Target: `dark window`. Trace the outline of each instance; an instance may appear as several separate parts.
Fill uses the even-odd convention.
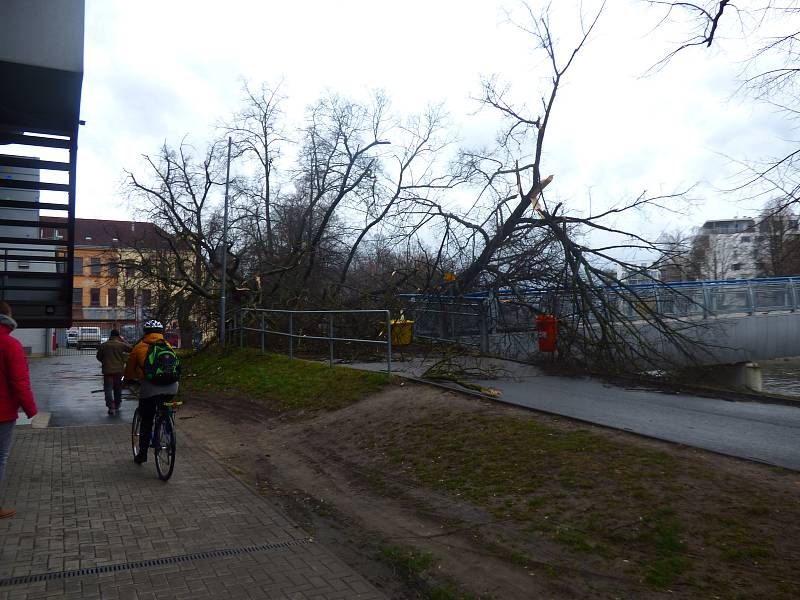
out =
[[[134,289],[125,289],[125,306],[129,308],[133,307],[135,302],[134,295]]]
[[[145,307],[149,307],[151,303],[151,290],[147,289],[143,289],[145,290],[142,290],[142,306]]]
[[[742,265],[740,264],[742,263],[734,263],[732,266],[732,270],[735,271],[741,270]]]
[[[749,242],[751,241],[751,237],[749,236],[742,236],[741,239],[742,242]]]
[[[74,275],[83,275],[83,257],[74,257],[73,263]]]
[[[98,257],[91,257],[91,275],[101,275],[101,259]]]
[[[131,278],[134,276],[135,272],[135,268],[134,266],[129,264],[130,265],[126,265],[125,270],[125,275],[127,278]]]
[[[118,277],[118,267],[117,263],[112,261],[108,265],[108,274],[109,276],[114,278]]]
[[[82,305],[83,299],[83,289],[81,288],[73,288],[73,301],[72,299],[73,304],[75,304]]]
[[[117,298],[118,294],[116,288],[110,288],[108,291],[108,307],[117,307]]]
[[[100,288],[90,288],[90,307],[100,307]]]

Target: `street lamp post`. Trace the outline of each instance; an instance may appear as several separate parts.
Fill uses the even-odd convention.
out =
[[[222,240],[222,262],[221,285],[220,314],[220,326],[219,330],[220,336],[220,344],[225,346],[226,326],[225,320],[226,310],[226,296],[227,264],[227,244],[228,222],[228,203],[229,189],[230,161],[232,140],[229,136],[228,145],[226,175],[224,205]]]

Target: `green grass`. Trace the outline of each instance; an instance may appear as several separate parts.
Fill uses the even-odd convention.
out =
[[[462,594],[448,585],[438,584],[433,584],[427,581],[425,576],[427,571],[435,564],[434,558],[430,553],[422,552],[410,547],[382,546],[379,550],[379,559],[390,565],[405,583],[416,590],[421,598],[428,600],[475,600],[475,596]]]
[[[386,374],[361,371],[342,367],[330,367],[326,365],[272,354],[262,354],[257,350],[234,348],[209,348],[183,361],[182,393],[216,393],[222,396],[236,396],[261,402],[272,411],[282,413],[304,410],[308,411],[335,410],[358,401],[389,383],[390,377]]]
[[[546,536],[572,553],[586,553],[608,558],[628,555],[628,546],[635,548],[642,578],[653,586],[661,588],[672,584],[692,567],[679,519],[663,489],[671,484],[680,465],[676,459],[664,452],[621,443],[585,430],[565,430],[548,426],[534,420],[474,413],[455,416],[444,413],[420,422],[397,424],[394,429],[376,435],[362,434],[364,448],[380,449],[397,468],[428,486],[455,494],[465,500],[487,508],[496,519],[518,521],[530,532]],[[620,519],[633,522],[633,526],[619,527]]]
[[[385,546],[380,548],[379,553],[379,558],[392,566],[392,567],[402,579],[408,582],[413,578],[421,576],[424,571],[431,567],[434,561],[431,553],[421,552],[408,548],[401,548],[393,546]]]

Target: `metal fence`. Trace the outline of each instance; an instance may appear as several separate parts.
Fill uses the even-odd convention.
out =
[[[680,318],[693,317],[707,318],[727,315],[764,313],[780,311],[797,311],[800,307],[800,277],[783,277],[777,278],[744,280],[683,282],[659,285],[655,284],[630,286],[630,290],[621,290],[617,288],[608,288],[608,294],[616,299],[620,307],[629,317],[634,317],[643,303],[648,305],[663,316]]]
[[[286,353],[291,358],[298,356],[313,358],[326,356],[331,367],[337,358],[351,360],[365,357],[365,352],[356,348],[366,346],[370,348],[377,347],[385,349],[386,370],[391,373],[392,361],[392,322],[389,310],[290,310],[268,309],[241,309],[228,315],[227,343],[247,347],[258,347],[263,351]],[[374,358],[374,354],[367,350],[366,359]]]
[[[634,321],[647,311],[654,311],[666,318],[692,318],[703,319],[731,315],[745,316],[759,313],[800,311],[800,276],[764,279],[640,284],[623,287],[596,288],[592,305],[576,304],[570,294],[557,290],[528,289],[470,294],[464,297],[438,297],[415,294],[402,295],[408,303],[407,311],[414,323],[415,338],[454,342],[496,354],[519,357],[531,352],[532,346],[530,336],[535,331],[535,315],[544,313],[555,314],[561,319],[577,314],[585,315],[591,323],[596,311],[606,311],[611,305],[627,318]]]

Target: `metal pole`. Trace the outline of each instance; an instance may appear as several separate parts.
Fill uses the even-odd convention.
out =
[[[747,295],[750,308],[749,314],[752,315],[756,312],[756,306],[755,297],[750,280],[747,283]]]
[[[261,327],[260,325],[261,333],[261,352],[265,354],[265,317],[264,313],[261,313]]]
[[[289,358],[292,359],[293,357],[293,342],[294,338],[293,331],[293,313],[289,312]]]
[[[244,310],[240,310],[239,315],[239,336],[240,348],[244,346],[243,340],[244,334]]]
[[[329,351],[330,355],[329,360],[329,366],[333,367],[334,353],[334,343],[333,339],[334,333],[334,316],[332,312],[329,316]]]
[[[479,324],[480,346],[481,352],[488,353],[488,338],[487,315],[486,299],[479,304]]]
[[[387,342],[387,372],[391,375],[392,353],[392,332],[391,327],[390,312],[386,310],[386,320]]]
[[[221,285],[220,312],[220,339],[222,344],[225,345],[225,337],[226,333],[225,328],[226,302],[227,248],[228,212],[229,183],[230,167],[230,160],[232,140],[230,136],[228,142],[227,160],[225,190],[222,239],[222,262]]]
[[[791,311],[794,312],[798,309],[798,298],[797,291],[796,282],[794,278],[790,278],[788,283],[789,287],[791,306]]]

